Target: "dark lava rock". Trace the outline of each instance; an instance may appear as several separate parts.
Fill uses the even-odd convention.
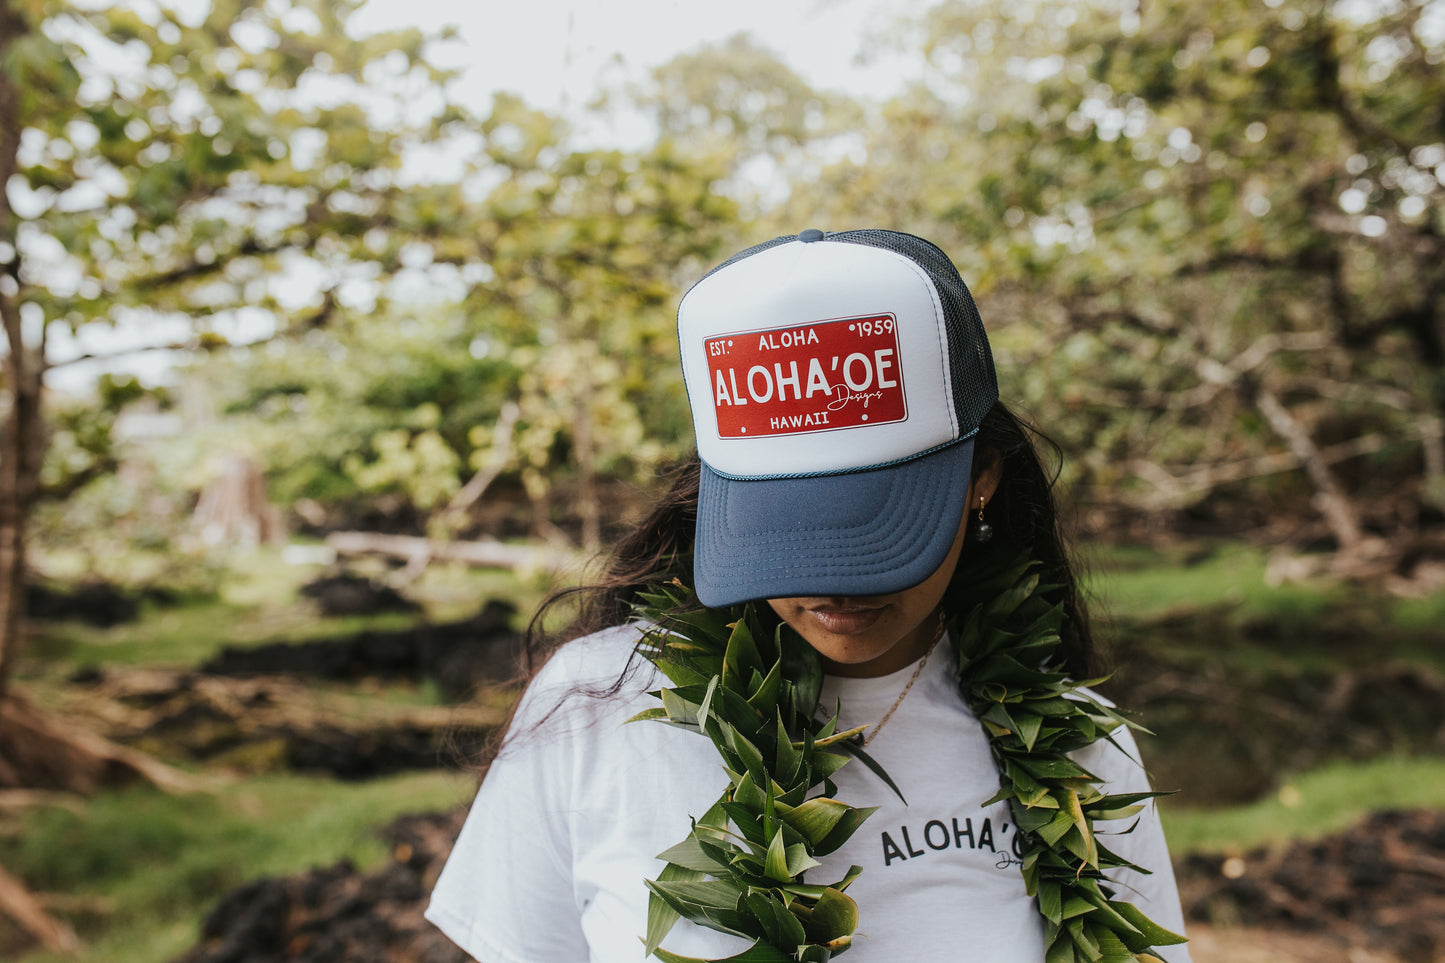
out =
[[[120,736],[123,741],[149,752],[259,771],[281,768],[329,774],[343,780],[364,780],[404,771],[446,768],[469,768],[485,757],[494,730],[491,726],[467,725],[436,719],[370,724],[338,725],[312,713],[293,713],[284,706],[247,708],[247,700],[206,698],[208,693],[178,689],[143,729]]]
[[[324,614],[328,616],[365,615],[389,612],[410,612],[419,610],[420,606],[393,588],[362,576],[344,573],[319,577],[301,587],[300,594],[316,601]]]
[[[1197,920],[1248,925],[1278,925],[1335,934],[1354,945],[1370,945],[1412,960],[1445,960],[1445,812],[1420,810],[1376,812],[1351,829],[1319,840],[1297,842],[1281,849],[1259,849],[1242,856],[1189,855],[1178,868],[1187,913]]]
[[[111,729],[110,737],[145,752],[167,758],[180,757],[246,772],[298,769],[326,773],[345,780],[365,779],[407,770],[475,767],[485,755],[495,728],[490,712],[430,711],[350,718],[315,704],[313,692],[284,677],[237,678],[186,672],[110,668],[78,674],[70,680],[131,711],[118,713],[125,721]]]
[[[278,642],[246,647],[228,646],[201,668],[212,675],[243,676],[278,674],[339,680],[367,677],[420,679],[434,677],[446,698],[461,698],[483,681],[506,682],[518,675],[523,638],[509,627],[516,608],[506,601],[491,600],[474,617],[456,622],[420,625],[398,630],[367,630],[347,637],[299,642]]]
[[[95,627],[104,628],[135,621],[139,614],[139,597],[107,582],[91,581],[67,589],[41,584],[27,586],[26,611],[29,618],[59,621],[78,621]]]
[[[285,760],[290,769],[323,771],[347,780],[368,779],[406,770],[431,769],[471,764],[481,756],[492,730],[456,727],[442,731],[416,726],[393,726],[382,729],[351,731],[333,727],[322,727],[285,733]]]
[[[203,923],[200,943],[173,963],[278,963],[470,963],[470,958],[422,917],[429,893],[465,817],[465,808],[448,813],[407,816],[396,820],[383,834],[391,842],[394,860],[382,869],[363,873],[347,861],[294,876],[255,880],[223,897]]]
[[[102,682],[105,677],[104,670],[97,666],[89,665],[77,668],[67,678],[68,682],[75,685],[87,686],[96,685]]]

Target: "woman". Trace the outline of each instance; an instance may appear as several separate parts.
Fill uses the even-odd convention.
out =
[[[528,688],[433,897],[428,917],[481,962],[673,959],[824,960],[848,950],[855,960],[1067,961],[1105,958],[1186,961],[1177,894],[1150,792],[1123,719],[1083,687],[1092,657],[1088,622],[1056,524],[1050,482],[1020,422],[999,402],[990,349],[970,293],[945,255],[923,239],[889,231],[808,232],[748,248],[698,281],[678,307],[679,340],[699,451],[655,510],[620,546],[604,583],[585,592],[580,622]]]

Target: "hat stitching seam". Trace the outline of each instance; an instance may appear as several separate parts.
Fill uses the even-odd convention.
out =
[[[966,434],[913,454],[884,462],[858,467],[772,475],[736,475],[719,469],[704,460],[709,470],[718,476],[733,481],[743,482],[756,481],[772,481],[817,478],[857,474],[896,467],[928,456],[970,440],[978,434],[979,428],[974,428]]]

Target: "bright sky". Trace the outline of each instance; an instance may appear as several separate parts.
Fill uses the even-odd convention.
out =
[[[649,0],[425,0],[370,0],[351,21],[362,32],[410,25],[432,30],[454,23],[461,41],[437,47],[433,61],[465,71],[456,93],[470,106],[484,108],[494,90],[519,91],[531,106],[566,113],[586,105],[602,83],[642,77],[646,70],[705,43],[722,41],[740,32],[748,32],[816,86],[863,95],[889,94],[899,87],[908,69],[878,41],[902,15],[920,10],[921,0]]]

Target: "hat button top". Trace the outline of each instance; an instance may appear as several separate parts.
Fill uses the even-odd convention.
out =
[[[805,243],[815,242],[824,239],[824,232],[818,229],[806,229],[799,233],[797,237],[798,240]]]

